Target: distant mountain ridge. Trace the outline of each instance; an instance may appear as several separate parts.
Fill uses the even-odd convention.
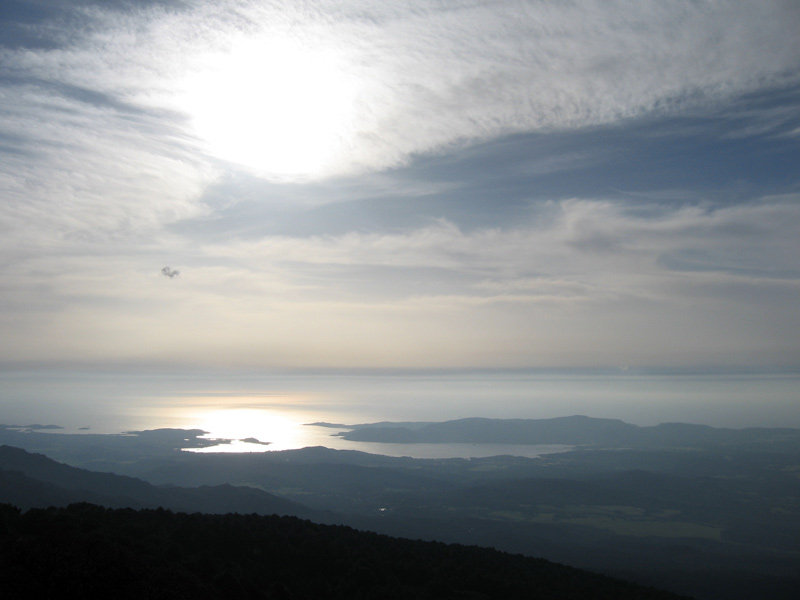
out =
[[[225,484],[192,488],[169,486],[157,486],[132,477],[84,470],[54,461],[43,455],[4,445],[0,447],[0,502],[6,502],[22,508],[62,506],[75,502],[91,502],[114,508],[165,508],[190,512],[219,513],[234,512],[299,516],[306,518],[320,517],[316,512],[300,504],[251,487]]]
[[[643,427],[630,424],[618,419],[595,418],[576,415],[546,419],[509,419],[467,418],[436,423],[424,423],[414,426],[404,423],[385,423],[353,425],[351,431],[341,432],[339,436],[349,441],[388,443],[442,443],[501,444],[558,444],[627,447],[651,447],[691,445],[708,445],[752,443],[775,439],[776,433],[781,434],[785,441],[800,445],[800,429],[755,428],[737,429],[716,428],[705,425],[669,423]]]

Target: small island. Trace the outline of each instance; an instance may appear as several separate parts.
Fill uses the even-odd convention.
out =
[[[261,445],[267,446],[271,444],[271,442],[263,442],[253,437],[249,437],[247,438],[241,439],[238,441],[245,443]]]

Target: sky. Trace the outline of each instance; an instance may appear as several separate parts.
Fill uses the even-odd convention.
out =
[[[0,15],[0,369],[296,369],[319,370],[632,369],[792,372],[800,371],[800,3],[793,0],[507,2],[398,0],[180,1],[5,0]]]

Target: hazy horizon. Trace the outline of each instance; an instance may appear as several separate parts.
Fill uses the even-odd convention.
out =
[[[49,372],[6,372],[0,375],[4,391],[1,422],[7,425],[52,424],[64,427],[63,433],[120,433],[125,431],[164,428],[204,429],[214,437],[237,439],[252,437],[277,445],[291,430],[298,436],[302,424],[320,421],[350,425],[377,421],[440,421],[471,417],[540,419],[576,415],[623,420],[634,425],[647,426],[667,422],[680,422],[733,428],[754,427],[800,427],[800,416],[796,408],[796,391],[800,385],[799,374],[667,374],[616,372],[511,372],[323,373],[297,372],[220,374],[184,373],[180,374],[107,372],[103,373],[53,371]],[[300,436],[315,440],[312,445],[324,444],[326,432],[304,433]]]

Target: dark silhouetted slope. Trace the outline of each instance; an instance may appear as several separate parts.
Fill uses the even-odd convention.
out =
[[[176,514],[165,510],[111,510],[80,503],[63,509],[35,509],[22,514],[11,506],[0,506],[0,586],[6,599],[59,597],[104,598],[236,598],[247,599],[298,598],[355,599],[360,598],[403,599],[516,599],[561,600],[581,598],[625,600],[669,600],[678,596],[542,560],[481,548],[399,539],[339,526],[320,525],[286,516]]]

